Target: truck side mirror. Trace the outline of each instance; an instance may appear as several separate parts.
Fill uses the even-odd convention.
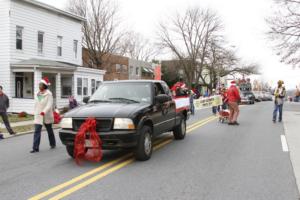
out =
[[[89,101],[90,99],[89,95],[88,97],[84,97],[83,100],[83,101],[86,105]]]
[[[166,103],[167,102],[171,100],[171,97],[169,95],[163,94],[161,94],[155,97],[155,102],[159,103],[160,104]]]

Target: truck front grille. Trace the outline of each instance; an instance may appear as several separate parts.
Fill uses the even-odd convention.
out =
[[[97,132],[101,132],[110,131],[112,128],[112,124],[113,120],[111,119],[96,119],[97,124],[96,129]],[[80,127],[85,121],[85,119],[73,119],[73,129],[74,131],[78,131]]]

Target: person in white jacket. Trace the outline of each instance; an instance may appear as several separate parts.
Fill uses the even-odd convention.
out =
[[[47,88],[51,85],[47,77],[44,77],[40,82],[39,87],[39,91],[35,99],[34,116],[34,120],[35,128],[33,142],[33,148],[31,152],[30,150],[30,153],[34,153],[39,152],[39,148],[41,137],[42,126],[45,125],[48,134],[50,146],[51,148],[52,149],[56,147],[56,142],[54,134],[52,127],[53,122],[54,124],[53,107],[53,97],[51,91]]]

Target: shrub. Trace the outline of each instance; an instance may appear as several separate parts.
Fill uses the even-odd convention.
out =
[[[22,112],[18,114],[19,119],[20,118],[24,118],[27,117],[28,114],[26,112]]]

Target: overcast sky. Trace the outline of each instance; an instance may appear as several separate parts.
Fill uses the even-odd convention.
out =
[[[156,31],[157,23],[169,16],[176,11],[180,12],[184,12],[187,7],[196,6],[213,9],[220,15],[225,27],[224,33],[229,43],[236,47],[239,56],[244,60],[248,62],[258,62],[261,66],[262,76],[256,78],[267,81],[274,86],[279,79],[284,80],[287,88],[295,88],[295,85],[300,83],[300,69],[293,69],[289,66],[283,64],[279,62],[280,58],[276,56],[276,52],[272,48],[271,43],[267,38],[265,33],[268,29],[265,19],[272,14],[272,10],[275,6],[272,0],[150,0],[116,0],[119,4],[124,23],[135,31],[139,32],[148,38],[154,40]],[[38,0],[64,10],[67,0]]]

